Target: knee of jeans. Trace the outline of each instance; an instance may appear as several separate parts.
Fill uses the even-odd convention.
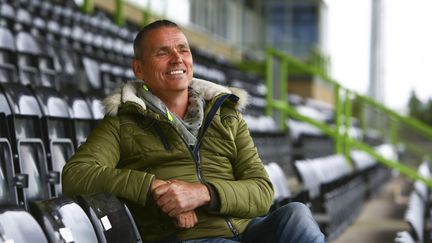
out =
[[[289,203],[280,208],[281,209],[283,210],[283,214],[286,216],[300,218],[306,216],[311,216],[311,213],[309,209],[305,204],[297,202],[293,202]]]

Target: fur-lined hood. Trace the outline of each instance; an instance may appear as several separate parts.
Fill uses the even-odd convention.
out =
[[[129,101],[133,102],[141,106],[146,111],[146,105],[143,99],[137,96],[137,90],[143,88],[144,82],[140,80],[133,80],[135,81],[130,81],[121,87],[115,90],[111,95],[104,99],[105,113],[108,115],[114,116],[117,115],[118,110],[122,103]],[[193,78],[190,86],[204,97],[205,100],[209,100],[222,93],[233,94],[240,98],[237,102],[236,108],[240,110],[244,109],[248,103],[248,93],[244,90],[238,88],[222,86],[202,79]]]

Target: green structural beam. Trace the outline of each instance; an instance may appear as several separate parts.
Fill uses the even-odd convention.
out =
[[[273,53],[269,50],[267,50],[266,53],[266,66],[265,64],[266,72],[266,85],[267,89],[266,96],[266,102],[267,104],[271,104],[273,99]],[[272,116],[272,107],[268,105],[266,107],[266,113],[268,116]]]
[[[432,188],[432,182],[431,178],[427,178],[423,176],[422,176],[415,170],[406,165],[403,164],[397,161],[387,159],[383,157],[375,150],[362,142],[351,139],[350,138],[347,142],[353,147],[355,147],[366,152],[370,155],[374,157],[377,161],[386,166],[397,170],[406,176],[414,180],[418,180],[424,183],[430,188]]]
[[[84,0],[83,4],[81,8],[82,12],[86,13],[87,14],[92,13],[93,9],[93,1],[91,0]]]
[[[120,26],[123,26],[125,22],[124,13],[124,1],[122,0],[116,0],[115,2],[116,6],[115,11],[115,23]]]

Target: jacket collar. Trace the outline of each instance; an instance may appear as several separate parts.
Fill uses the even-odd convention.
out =
[[[103,102],[105,107],[105,114],[113,116],[117,115],[119,107],[126,102],[131,102],[135,103],[141,107],[146,111],[147,107],[143,99],[138,96],[138,91],[143,88],[144,82],[140,80],[133,80],[135,81],[130,81],[121,87],[115,90],[112,94],[105,98]],[[193,78],[190,86],[196,91],[198,92],[203,96],[205,100],[210,100],[217,96],[221,94],[233,94],[240,98],[236,103],[235,107],[240,110],[244,109],[248,103],[248,95],[246,91],[238,88],[231,87],[227,87],[220,85],[201,79]]]

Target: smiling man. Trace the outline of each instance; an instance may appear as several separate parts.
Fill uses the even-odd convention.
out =
[[[264,217],[259,217],[267,214],[273,199],[273,188],[261,161],[240,111],[246,104],[247,93],[238,89],[225,87],[206,81],[193,78],[193,61],[188,42],[182,31],[175,23],[165,20],[160,20],[145,26],[138,34],[134,42],[135,57],[131,65],[137,80],[129,82],[105,99],[106,115],[63,169],[62,179],[64,194],[70,196],[89,193],[108,192],[125,199],[133,214],[143,239],[148,242],[324,242],[324,238],[307,207],[299,203],[291,203]]]

